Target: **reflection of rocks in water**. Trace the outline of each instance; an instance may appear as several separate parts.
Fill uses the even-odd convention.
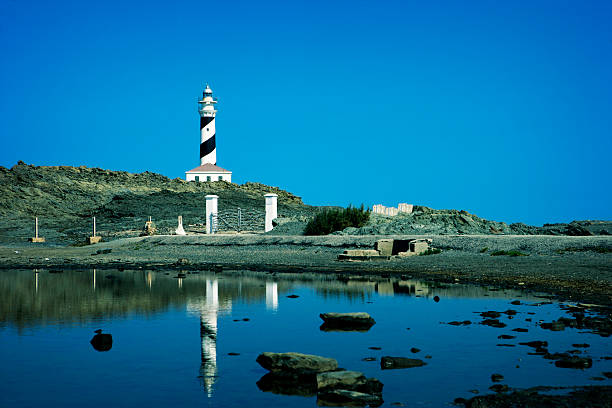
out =
[[[419,359],[414,359],[402,357],[397,357],[385,356],[381,358],[381,369],[397,369],[418,367],[426,365],[426,363]]]
[[[282,373],[278,373],[270,372],[262,377],[257,383],[258,388],[262,391],[267,392],[271,392],[275,394],[300,396],[311,397],[316,395],[317,391],[316,375],[312,374],[306,375],[301,375]]]
[[[96,335],[91,339],[90,343],[94,349],[100,352],[109,351],[112,347],[113,340],[111,334],[103,334],[101,328],[95,331]]]
[[[325,321],[320,327],[320,331],[353,331],[366,332],[377,322],[367,313],[360,312],[358,313],[325,313],[319,315]]]

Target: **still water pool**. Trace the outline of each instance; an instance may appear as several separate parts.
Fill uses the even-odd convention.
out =
[[[410,406],[446,406],[457,397],[471,398],[477,392],[488,394],[493,372],[504,376],[502,383],[514,387],[610,384],[610,379],[597,381],[592,379],[612,370],[610,339],[574,327],[559,331],[543,330],[538,323],[551,321],[567,314],[560,304],[516,291],[495,291],[463,284],[443,285],[407,280],[336,280],[334,276],[257,274],[246,272],[189,274],[178,280],[175,273],[136,271],[7,271],[0,273],[0,406],[5,407],[136,407],[268,406],[315,407],[317,398],[264,392],[257,387],[258,380],[268,372],[254,361],[261,352],[298,352],[336,358],[341,367],[375,377],[384,383],[385,407],[398,402]],[[319,312],[369,312],[377,323],[367,332],[321,332]],[[577,355],[592,358],[592,367],[584,370],[561,368],[518,342],[547,340],[549,353],[579,350]],[[381,356],[401,356],[423,359],[427,366],[394,370],[380,370]],[[90,343],[96,329],[113,335],[112,349],[102,352],[95,350]],[[516,310],[517,314],[502,314],[499,320],[507,326],[499,328],[483,325],[479,312]],[[447,322],[470,320],[472,324],[455,326]],[[512,339],[498,339],[500,335],[517,336]],[[521,305],[509,303],[520,299]],[[376,361],[363,361],[372,356]]]

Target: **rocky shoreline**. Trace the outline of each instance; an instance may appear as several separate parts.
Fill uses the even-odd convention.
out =
[[[198,235],[182,236],[157,236],[120,239],[89,246],[73,247],[32,244],[6,245],[0,246],[0,269],[84,269],[88,268],[130,270],[138,269],[161,270],[249,270],[276,273],[302,273],[307,272],[336,274],[340,280],[352,275],[366,275],[388,277],[394,275],[433,281],[469,283],[552,293],[561,299],[570,301],[612,305],[612,237],[516,236],[426,236],[433,239],[433,246],[442,250],[439,254],[381,261],[349,262],[337,261],[337,255],[347,248],[372,248],[378,236],[325,236],[321,237],[277,236],[258,234],[221,234],[213,236]]]

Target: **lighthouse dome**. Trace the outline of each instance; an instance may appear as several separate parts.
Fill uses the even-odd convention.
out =
[[[206,87],[204,91],[204,94],[211,94],[213,93],[211,89],[207,84]]]

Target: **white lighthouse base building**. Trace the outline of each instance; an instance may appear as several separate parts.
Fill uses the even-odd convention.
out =
[[[186,172],[186,181],[206,182],[217,181],[224,181],[231,182],[232,172],[210,163],[206,163]]]

